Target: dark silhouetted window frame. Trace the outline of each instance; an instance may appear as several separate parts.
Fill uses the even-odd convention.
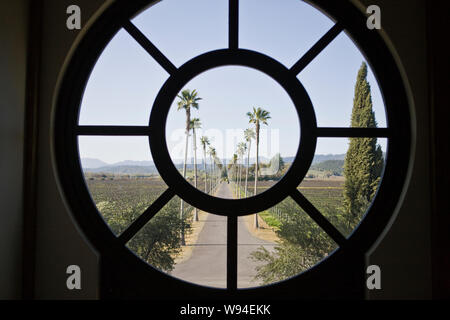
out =
[[[61,189],[76,221],[89,242],[99,251],[101,259],[101,297],[170,297],[183,296],[212,298],[229,296],[256,297],[364,297],[364,255],[386,228],[396,209],[408,173],[411,138],[411,130],[408,100],[402,77],[390,52],[378,31],[366,28],[366,16],[347,1],[310,1],[335,21],[335,25],[289,69],[277,61],[260,53],[239,48],[239,0],[229,0],[229,43],[227,48],[206,53],[192,59],[178,68],[129,20],[156,1],[117,1],[110,5],[91,26],[75,48],[60,80],[54,115],[53,150]],[[196,189],[182,177],[171,161],[165,140],[165,124],[169,108],[178,91],[191,79],[200,73],[216,66],[239,65],[256,69],[270,75],[288,92],[296,107],[301,125],[301,137],[297,154],[292,165],[282,180],[265,192],[249,198],[236,200],[215,198]],[[178,196],[192,205],[208,212],[227,216],[227,288],[221,289],[204,287],[172,278],[150,267],[126,248],[126,244],[173,196]],[[249,289],[237,289],[237,216],[263,211],[286,198],[290,197],[340,246],[333,254],[314,267],[293,278],[267,286]],[[388,144],[384,174],[375,198],[358,228],[346,239],[297,188],[304,177],[313,159],[317,138],[372,137],[387,138]],[[79,157],[78,136],[148,136],[154,162],[168,189],[119,236],[113,234],[97,211],[85,183]],[[128,126],[78,125],[78,119],[82,95],[91,71],[102,51],[116,33],[123,27],[170,75],[155,100],[148,126]],[[364,128],[318,127],[312,104],[297,75],[344,30],[349,34],[362,51],[374,71],[381,88],[386,108],[387,128]],[[158,289],[145,287],[157,285]]]

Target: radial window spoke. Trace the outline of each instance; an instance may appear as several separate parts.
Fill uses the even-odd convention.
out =
[[[305,54],[304,54],[302,58],[292,66],[290,70],[296,75],[298,74],[313,60],[343,31],[343,28],[341,24],[337,23]]]
[[[158,213],[158,211],[162,209],[175,195],[174,191],[169,188],[155,201],[152,204],[148,209],[127,228],[119,237],[119,241],[123,244],[127,243],[140,229],[144,227],[147,222]]]
[[[291,198],[319,225],[341,248],[346,242],[346,239],[317,209],[316,207],[297,190],[296,190],[290,194]]]
[[[317,136],[320,137],[379,137],[390,137],[390,130],[387,128],[345,128],[323,127],[319,127],[317,130]]]
[[[238,49],[239,31],[239,0],[229,0],[229,48],[232,49]]]
[[[78,126],[76,131],[77,135],[102,136],[144,136],[150,134],[150,127],[146,126]]]
[[[237,259],[238,241],[237,236],[238,238],[238,218],[235,216],[229,216],[227,219],[227,290],[237,290],[237,265],[238,261]]]
[[[130,20],[124,24],[124,28],[143,48],[171,75],[175,73],[177,69],[167,57],[147,38]]]

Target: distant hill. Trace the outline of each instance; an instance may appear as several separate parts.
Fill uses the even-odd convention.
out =
[[[327,160],[322,162],[318,163],[312,165],[310,169],[320,171],[329,172],[333,175],[337,176],[341,176],[343,173],[344,160]]]
[[[156,167],[153,162],[149,161],[134,161],[128,160],[119,162],[112,164],[108,164],[102,161],[95,159],[91,159],[96,161],[84,160],[89,158],[82,159],[83,171],[86,173],[93,173],[118,174],[141,175],[158,174]],[[180,170],[184,167],[182,163],[176,163],[175,167]],[[190,170],[194,168],[193,164],[187,164],[187,169]],[[203,168],[203,163],[199,163],[199,169],[202,170]],[[93,167],[89,167],[90,164]]]
[[[330,160],[344,160],[346,154],[318,154],[314,156],[312,164],[314,164]],[[292,163],[295,157],[291,156],[292,157],[282,157],[285,163]]]
[[[81,160],[81,164],[83,168],[96,168],[103,167],[108,165],[107,163],[102,161],[98,159],[92,158],[82,158]]]
[[[93,158],[82,158],[81,161],[84,172],[118,174],[129,174],[133,175],[144,174],[157,174],[157,171],[153,161],[143,161],[127,160],[111,164],[109,164],[101,160]],[[325,155],[315,155],[313,161],[313,165],[312,169],[320,171],[331,171],[335,170],[339,171],[339,166],[342,167],[345,154],[329,154]],[[183,169],[183,160],[175,159],[175,166],[179,169]],[[294,159],[293,155],[288,157],[282,157],[285,163],[291,163]],[[203,159],[198,159],[199,170],[203,170]],[[260,157],[260,163],[266,163],[270,160],[264,157]],[[187,167],[188,170],[193,168],[193,164],[188,162]],[[254,164],[255,158],[250,158],[250,164]],[[230,159],[226,159],[225,163],[230,163]],[[322,163],[321,166],[314,167],[315,164],[319,164]],[[334,161],[342,161],[340,162],[332,162]]]
[[[327,155],[319,154],[314,156],[312,164],[314,164],[332,160],[345,160],[346,153],[343,154],[325,154]]]
[[[155,166],[146,166],[138,165],[134,166],[128,165],[122,165],[114,166],[111,165],[102,167],[94,168],[84,168],[84,172],[94,173],[117,174],[127,174],[131,175],[146,174],[159,174]]]
[[[112,166],[146,166],[144,167],[150,166],[154,166],[154,162],[152,161],[138,161],[130,160],[126,160],[124,161],[118,162],[111,165]]]
[[[294,156],[286,157],[281,156],[281,157],[285,163],[291,163],[293,162],[295,158]]]

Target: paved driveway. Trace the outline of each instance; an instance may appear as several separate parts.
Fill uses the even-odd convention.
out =
[[[207,286],[226,288],[226,238],[227,218],[223,216],[208,214],[203,228],[198,237],[197,243],[193,245],[194,247],[191,257],[187,260],[176,265],[171,274],[176,277],[191,282]],[[249,258],[250,253],[256,250],[259,246],[263,246],[268,250],[272,251],[276,244],[254,237],[248,230],[243,218],[238,218],[238,288],[258,286],[258,283],[251,281],[256,273],[255,268],[258,264]],[[224,198],[233,198],[229,184],[223,182],[219,187],[217,196]]]

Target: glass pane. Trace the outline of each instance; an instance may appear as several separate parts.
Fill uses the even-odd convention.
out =
[[[155,98],[163,83],[167,79],[168,75],[165,71],[125,30],[120,30],[106,47],[97,62],[88,80],[81,104],[79,123],[83,125],[148,125],[150,113]]]
[[[228,46],[228,0],[192,0],[188,1],[166,0],[157,3],[137,16],[132,21],[173,64],[177,67],[198,55],[213,50],[225,48]]]
[[[289,68],[295,64],[334,24],[331,20],[310,5],[298,0],[283,0],[281,6],[279,0],[240,0],[240,19],[239,23],[240,33],[240,47],[257,51],[273,57]]]
[[[179,197],[175,197],[128,242],[127,247],[147,263],[160,270],[182,280],[205,286],[221,288],[226,288],[227,218],[225,217],[211,214],[198,210],[183,202],[183,216],[180,215],[181,209],[181,201]],[[198,220],[195,218],[198,213]]]
[[[180,200],[177,198],[173,198],[126,244],[129,249],[143,260],[159,270],[166,272],[173,270],[176,257],[181,251],[181,230],[187,232],[191,229],[187,217],[180,218]]]
[[[299,189],[303,194],[344,236],[348,237],[362,220],[376,193],[384,170],[386,151],[387,139],[373,138],[335,138],[333,139],[318,139],[317,149],[313,163],[308,172],[305,180],[300,184]]]
[[[199,221],[193,221],[191,234],[187,236],[186,244],[183,248],[182,253],[176,261],[175,269],[171,273],[174,277],[197,284],[211,287],[222,288],[226,288],[227,234],[227,218],[225,217],[199,211]]]
[[[258,214],[241,217],[239,221],[238,258],[238,288],[246,288],[269,284],[285,280],[311,268],[332,253],[337,247],[333,240],[289,197],[276,206]],[[255,227],[255,219],[258,219],[258,228]]]
[[[181,253],[177,258],[175,268],[171,274],[181,279],[198,284],[211,287],[226,288],[227,278],[226,261],[227,263],[227,217],[208,213],[189,206],[190,214],[191,228],[189,232],[186,236],[186,244],[183,248]],[[227,184],[223,182],[218,184],[212,193],[217,196],[219,194],[227,198],[232,198],[232,196],[226,188]],[[195,218],[198,214],[198,219]]]
[[[213,69],[198,76],[188,83],[175,100],[169,112],[166,131],[169,151],[174,162],[186,179],[202,191],[210,192],[220,181],[225,181],[231,185],[236,196],[241,198],[253,195],[259,184],[269,181],[275,182],[280,180],[288,169],[287,161],[295,156],[298,148],[300,133],[298,114],[290,98],[281,86],[268,76],[250,68],[229,66]],[[255,166],[258,158],[258,181],[255,185]],[[191,123],[187,129],[188,118]]]
[[[259,261],[253,258],[257,251],[267,252],[271,254],[274,254],[280,240],[277,234],[275,225],[278,225],[271,216],[265,212],[258,215],[259,223],[259,228],[255,229],[255,222],[256,216],[254,215],[243,216],[238,218],[238,288],[245,288],[258,286],[265,283],[262,279],[255,278],[258,268],[261,268],[265,265],[264,261]],[[270,224],[270,225],[265,221],[267,220]]]
[[[352,123],[352,109],[355,107],[372,105],[372,109],[375,116],[377,127],[386,127],[386,116],[383,98],[376,79],[371,69],[367,64],[365,58],[349,37],[343,32],[326,47],[298,76],[308,93],[315,109],[318,126],[329,127],[369,127],[368,123]],[[358,84],[358,75],[361,70],[363,63],[367,65],[366,77],[363,77],[364,84]],[[356,91],[359,86],[361,92],[356,95]],[[360,96],[359,100],[356,96]]]
[[[167,186],[159,175],[152,161],[147,137],[103,137],[81,136],[79,141],[80,158],[87,187],[98,210],[113,232],[118,235],[122,232],[141,214],[166,190]]]

